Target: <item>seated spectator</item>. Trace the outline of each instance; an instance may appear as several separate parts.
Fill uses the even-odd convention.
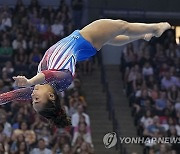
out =
[[[177,77],[173,76],[171,76],[169,72],[166,72],[165,76],[162,78],[161,83],[162,88],[168,89],[172,87],[173,85],[177,86],[175,85],[180,85],[179,83],[180,81],[178,81]]]
[[[72,141],[70,141],[71,137],[68,133],[62,130],[58,130],[56,133],[55,132],[52,140],[54,140],[51,142],[55,144],[54,145],[52,149],[52,152],[56,154],[57,153],[61,153],[64,145],[67,144],[68,144]]]
[[[21,74],[20,72],[24,72],[22,74],[24,74],[27,72],[27,66],[28,56],[25,52],[23,48],[21,48],[16,52],[18,53],[14,56],[14,60],[16,72],[19,72],[18,74]]]
[[[40,138],[44,139],[46,147],[47,146],[49,145],[52,138],[52,137],[49,130],[48,130],[47,126],[43,126],[40,132],[37,133],[37,140],[42,139]]]
[[[38,147],[31,150],[30,154],[39,154],[41,153],[46,154],[52,154],[51,150],[47,148],[46,148],[44,139],[39,139],[38,142]]]
[[[14,67],[12,66],[12,62],[11,61],[7,61],[5,64],[5,65],[2,69],[2,73],[6,72],[8,77],[12,77],[14,72]]]
[[[22,49],[26,50],[27,48],[27,44],[25,39],[24,39],[22,34],[18,34],[16,39],[13,40],[12,44],[13,50],[18,50],[22,48]]]
[[[0,26],[0,30],[7,30],[12,27],[12,21],[10,15],[6,12],[3,13],[1,18],[2,18],[0,22],[1,23]]]
[[[7,72],[3,71],[5,72],[2,72],[2,79],[5,86],[11,87],[12,83],[13,83],[13,79],[12,78],[8,76]]]
[[[81,115],[79,118],[79,124],[84,123],[83,124],[85,123],[86,124],[85,120],[85,116]],[[89,133],[91,133],[91,129],[90,126],[86,126],[86,131]],[[74,127],[74,133],[73,134],[77,132],[78,132],[79,128],[79,125],[76,127]]]
[[[76,140],[72,149],[73,154],[76,153],[78,153],[80,150],[80,148],[82,144],[84,141],[83,137],[82,136],[78,136]]]
[[[3,40],[3,42],[1,44],[0,50],[0,54],[2,61],[0,62],[4,61],[11,60],[13,54],[13,50],[11,46],[10,47],[10,42],[7,40]]]
[[[168,146],[169,145],[164,144],[160,144],[160,146],[159,150],[157,150],[156,154],[168,154],[169,153]]]
[[[164,128],[166,132],[169,128],[168,119],[170,115],[170,111],[167,109],[165,109],[163,114],[160,116],[159,115],[160,123]]]
[[[71,97],[70,98],[69,102],[70,108],[70,110],[75,110],[76,109],[78,105],[82,105],[84,109],[85,108],[87,107],[87,104],[83,96],[80,96],[78,91],[74,91]]]
[[[63,37],[64,35],[64,26],[62,22],[62,19],[58,20],[60,19],[55,19],[54,23],[51,25],[51,32],[55,35],[59,37]]]
[[[142,75],[139,73],[138,73],[135,80],[134,79],[132,84],[133,88],[133,92],[135,92],[141,89],[142,86],[144,81],[143,80]]]
[[[17,153],[19,148],[18,149],[18,145],[22,142],[25,142],[25,138],[23,134],[19,134],[15,140],[12,140],[12,145],[11,143],[10,151],[12,154],[16,154]]]
[[[0,81],[0,93],[2,93],[6,92],[10,90],[9,86],[5,85],[3,80],[1,78]]]
[[[89,125],[90,127],[90,119],[88,114],[87,116],[86,112],[85,114],[83,110],[84,110],[82,105],[78,105],[77,112],[78,113],[74,113],[72,116],[72,125],[73,127],[77,127],[79,123],[80,117],[82,114],[85,118],[85,121],[88,127]]]
[[[32,76],[34,74],[36,74],[38,65],[39,65],[39,61],[40,62],[42,58],[42,54],[40,53],[38,48],[34,48],[32,53],[30,54],[29,59],[29,65],[30,63],[29,67],[31,71]]]
[[[40,21],[39,25],[38,23],[36,27],[38,32],[41,34],[45,34],[47,32],[48,28],[47,20],[43,17],[40,19]]]
[[[39,14],[38,10],[35,8],[34,7],[30,13],[29,11],[29,21],[32,26],[37,27],[38,24],[40,23]]]
[[[161,125],[159,119],[159,117],[158,116],[154,116],[153,119],[153,123],[146,128],[148,129],[144,129],[143,134],[145,136],[151,137],[155,137],[162,131],[164,131],[164,129]]]
[[[140,120],[140,122],[144,129],[148,128],[152,123],[153,125],[153,119],[151,114],[152,114],[150,110],[147,110],[145,116],[143,116]]]
[[[142,72],[143,76],[147,77],[148,76],[153,75],[154,71],[153,73],[153,68],[150,64],[149,62],[146,62],[143,67]]]
[[[93,154],[94,153],[94,149],[93,148],[89,143],[85,142],[83,142],[80,147],[80,151],[79,154]]]
[[[73,154],[71,148],[69,144],[64,144],[62,150],[62,154]]]
[[[157,53],[156,51],[155,59],[154,60],[156,65],[160,65],[167,62],[167,58],[163,50],[163,49],[162,45],[158,44],[156,46]]]
[[[30,65],[32,65],[37,66],[42,58],[42,54],[40,53],[38,48],[34,48],[33,52],[31,53],[29,57],[29,61]]]
[[[22,142],[20,142],[17,147],[18,147],[17,153],[20,154],[28,154],[29,152],[27,147],[27,143],[24,141]]]
[[[34,130],[37,134],[40,133],[43,127],[44,125],[45,127],[45,123],[39,118],[41,117],[37,115],[37,117],[36,115],[33,123],[32,122],[31,129]]]
[[[7,115],[5,114],[1,114],[0,117],[0,124],[3,124],[4,126],[3,133],[6,134],[6,135],[8,139],[6,140],[10,141],[11,136],[12,132],[12,128],[11,124],[7,121]]]
[[[25,136],[25,140],[29,145],[33,145],[31,144],[35,143],[36,139],[36,135],[34,131],[29,129],[28,130],[28,126],[27,122],[23,121],[20,125],[20,129],[17,129],[13,131],[12,138],[13,139],[15,140],[19,134],[23,134]]]
[[[170,71],[169,70],[169,67],[167,63],[163,63],[160,68],[159,71],[159,76],[161,77],[165,76],[166,72]]]
[[[75,131],[74,135],[73,136],[72,145],[74,145],[78,136],[79,136],[83,137],[84,141],[91,144],[92,146],[92,141],[90,132],[87,130],[87,124],[85,123],[79,123],[78,131]]]
[[[23,114],[17,114],[16,119],[14,121],[12,126],[13,130],[21,128],[20,127],[20,125],[23,120],[24,119]]]
[[[168,89],[168,100],[174,104],[178,102],[180,102],[180,90],[178,89],[177,89],[176,85],[173,85],[170,89],[169,91]]]
[[[150,92],[150,95],[153,100],[154,101],[158,99],[159,97],[159,88],[157,84],[154,84],[152,85],[153,87]]]
[[[8,141],[9,143],[10,140],[9,139],[3,131],[4,127],[4,125],[2,124],[0,124],[0,143],[3,143],[2,147],[3,146],[4,147],[4,151],[7,151],[3,153],[4,154],[4,153],[9,154],[7,153],[9,149]],[[3,149],[2,148],[2,150],[3,150]]]
[[[156,100],[155,101],[155,105],[156,111],[158,115],[162,115],[163,114],[163,110],[165,109],[167,105],[167,101],[166,92],[165,91],[161,91],[160,93],[160,97]]]

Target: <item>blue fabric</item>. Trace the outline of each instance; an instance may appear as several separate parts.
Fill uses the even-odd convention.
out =
[[[72,47],[71,49],[77,61],[82,61],[87,59],[91,57],[97,53],[97,50],[93,47],[91,43],[84,38],[80,33],[79,30],[75,30],[74,32],[65,38],[61,40],[60,41],[65,43],[70,42],[70,43],[67,45]],[[74,38],[73,41],[71,41],[72,39],[73,38]]]

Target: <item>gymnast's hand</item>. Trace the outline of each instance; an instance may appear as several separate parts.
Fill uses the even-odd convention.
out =
[[[19,87],[28,87],[32,86],[31,81],[30,83],[30,79],[29,81],[25,76],[16,76],[18,77],[13,77],[14,81],[15,79],[15,84]]]

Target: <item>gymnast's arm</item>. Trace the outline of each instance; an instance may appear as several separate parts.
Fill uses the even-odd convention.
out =
[[[60,81],[64,81],[68,79],[72,78],[72,77],[71,73],[67,70],[45,70],[43,71],[38,73],[37,75],[30,79],[28,79],[24,76],[20,76],[14,77],[12,78],[14,79],[17,86],[20,87],[28,87],[33,86],[37,84],[52,83],[56,84],[57,82],[57,85]]]
[[[47,70],[43,71],[32,78],[28,80],[26,77],[22,76],[13,77],[17,85],[25,87],[26,88],[22,88],[15,90],[11,91],[1,94],[0,95],[0,105],[5,104],[12,101],[17,100],[17,101],[26,100],[31,100],[31,96],[33,89],[31,86],[38,84],[45,83],[52,85],[57,91],[62,91],[66,89],[71,83],[73,78],[71,74],[68,70],[59,70],[61,71],[55,70]]]

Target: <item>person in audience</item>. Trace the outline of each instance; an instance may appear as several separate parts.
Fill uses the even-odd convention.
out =
[[[90,133],[87,129],[87,124],[85,123],[79,123],[78,131],[75,131],[74,135],[73,136],[72,145],[74,145],[78,136],[82,136],[85,142],[92,144],[91,134]]]
[[[82,105],[78,105],[77,112],[78,113],[74,113],[72,116],[72,125],[73,127],[77,127],[79,123],[80,117],[83,115],[85,117],[85,121],[88,126],[90,126],[90,119],[88,114],[84,113],[84,110]]]
[[[12,154],[16,154],[17,153],[19,148],[18,149],[18,144],[19,146],[21,142],[25,142],[25,138],[23,134],[20,134],[17,136],[18,137],[13,140],[12,141],[11,148],[10,146],[10,151]]]
[[[20,125],[20,129],[17,129],[13,131],[12,138],[15,140],[19,134],[24,134],[25,138],[25,140],[29,145],[33,145],[31,144],[35,143],[36,139],[36,135],[34,131],[29,129],[28,130],[28,126],[27,122],[23,121]]]
[[[45,142],[44,139],[39,139],[38,142],[38,147],[31,150],[30,154],[41,154],[39,153],[48,154],[52,154],[51,150],[49,149],[45,146]]]

